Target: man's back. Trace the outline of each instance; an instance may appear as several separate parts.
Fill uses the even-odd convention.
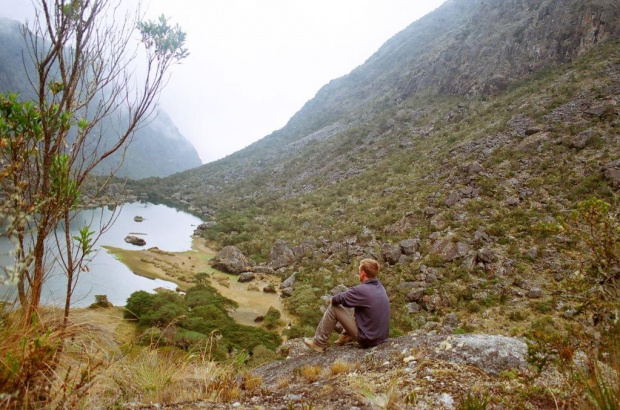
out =
[[[346,307],[355,308],[355,317],[358,329],[358,342],[364,347],[369,347],[374,346],[387,339],[389,335],[389,329],[390,311],[389,300],[382,284],[376,279],[370,279],[359,285],[337,295],[332,298],[332,304],[337,305],[341,304]]]

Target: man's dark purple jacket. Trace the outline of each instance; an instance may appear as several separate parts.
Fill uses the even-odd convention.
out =
[[[361,284],[354,287],[345,292],[339,293],[332,298],[332,305],[342,305],[349,308],[355,308],[355,316],[358,329],[358,341],[362,347],[371,347],[376,345],[387,339],[389,335],[390,307],[388,298],[385,290],[382,284],[376,279],[370,279]]]

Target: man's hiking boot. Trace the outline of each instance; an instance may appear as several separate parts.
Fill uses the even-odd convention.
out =
[[[333,343],[337,346],[343,346],[347,344],[353,340],[352,337],[347,334],[341,334],[340,337]]]
[[[319,346],[315,343],[313,338],[303,338],[303,341],[306,346],[320,353],[324,352],[325,348]]]

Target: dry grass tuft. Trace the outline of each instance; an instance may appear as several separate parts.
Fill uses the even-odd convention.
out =
[[[259,390],[262,385],[262,377],[260,376],[249,373],[244,373],[242,376],[242,385],[243,389],[249,392],[254,392]]]
[[[290,385],[291,381],[291,379],[287,377],[281,377],[277,379],[276,385],[278,390],[281,390],[286,388]]]
[[[237,379],[237,371],[235,367],[222,365],[211,360],[208,347],[198,352],[189,353],[174,349],[157,349],[150,347],[136,349],[119,360],[100,378],[97,394],[92,397],[93,401],[87,405],[113,407],[119,403],[134,402],[148,402],[169,405],[182,402],[197,401],[227,402],[238,399],[241,394],[241,387]],[[260,379],[251,382],[253,386],[261,382]]]
[[[330,369],[332,375],[337,375],[342,373],[346,373],[350,371],[354,368],[357,367],[353,364],[349,363],[344,360],[340,359],[337,359],[336,361],[331,364]]]
[[[300,368],[300,374],[307,382],[312,383],[316,381],[319,377],[323,370],[321,366],[307,365],[305,365]]]
[[[69,407],[79,402],[88,395],[99,373],[111,363],[118,352],[118,347],[114,340],[113,334],[106,324],[73,314],[64,328],[63,324],[63,311],[55,308],[41,310],[33,323],[25,322],[20,312],[2,312],[2,326],[0,330],[0,392],[5,393],[4,404],[13,407],[49,407],[56,408]]]

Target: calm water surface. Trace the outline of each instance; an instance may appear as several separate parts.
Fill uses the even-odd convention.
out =
[[[191,249],[191,236],[196,227],[202,222],[199,218],[171,207],[146,203],[135,202],[125,204],[115,210],[118,216],[114,223],[100,238],[96,246],[97,251],[89,266],[90,272],[82,272],[72,299],[74,307],[84,307],[94,302],[94,294],[105,294],[114,305],[124,305],[131,292],[139,290],[151,291],[159,287],[175,289],[177,284],[157,279],[153,280],[135,275],[122,263],[100,246],[105,245],[128,249],[146,249],[154,247],[173,252],[185,251]],[[64,296],[66,288],[66,277],[61,273],[53,273],[44,288],[42,298],[44,304],[64,306]],[[88,224],[96,232],[102,221],[107,222],[113,213],[111,208],[98,208],[98,209],[82,211],[76,218],[75,224],[71,226],[71,234],[75,236],[80,228]],[[6,238],[0,238],[0,264],[7,266],[12,262],[7,254],[12,246]],[[126,243],[123,239],[130,234],[141,237],[147,242],[143,248]],[[12,288],[0,285],[0,291],[6,297]],[[144,222],[134,222],[134,216],[143,216]]]

